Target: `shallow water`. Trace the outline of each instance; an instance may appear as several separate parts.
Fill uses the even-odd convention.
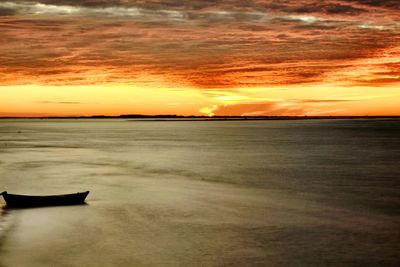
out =
[[[54,194],[90,190],[86,205],[80,206],[9,210],[0,216],[0,266],[266,266],[399,266],[400,232],[399,228],[400,180],[400,120],[349,120],[160,122],[103,120],[0,120],[0,189],[23,194]]]

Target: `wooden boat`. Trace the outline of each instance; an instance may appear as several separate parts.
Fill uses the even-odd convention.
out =
[[[85,199],[89,193],[89,191],[70,194],[54,195],[36,196],[26,195],[10,194],[5,191],[0,194],[2,195],[6,203],[6,207],[15,208],[35,207],[46,206],[74,205],[80,204],[84,203]]]

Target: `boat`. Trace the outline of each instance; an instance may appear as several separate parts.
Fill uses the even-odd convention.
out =
[[[34,207],[51,206],[74,205],[83,204],[85,203],[85,199],[89,193],[89,191],[73,193],[72,194],[50,195],[38,196],[32,195],[28,195],[10,194],[5,191],[0,193],[3,197],[6,203],[6,207],[13,208],[23,208]]]

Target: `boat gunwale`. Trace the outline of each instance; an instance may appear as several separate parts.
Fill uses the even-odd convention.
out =
[[[35,198],[48,197],[66,197],[79,195],[83,195],[85,194],[87,195],[91,192],[89,191],[80,192],[65,194],[47,195],[32,195],[16,194],[8,193],[7,191],[3,191],[0,195],[6,196],[19,197]]]

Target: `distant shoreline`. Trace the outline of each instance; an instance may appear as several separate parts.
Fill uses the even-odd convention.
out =
[[[400,115],[394,116],[325,116],[211,116],[213,117],[205,116],[191,116],[169,115],[121,115],[115,116],[97,115],[92,116],[54,116],[32,117],[0,117],[0,119],[33,119],[42,120],[47,119],[51,120],[56,119],[131,119],[128,121],[232,121],[265,120],[314,120],[345,119],[400,119]]]

